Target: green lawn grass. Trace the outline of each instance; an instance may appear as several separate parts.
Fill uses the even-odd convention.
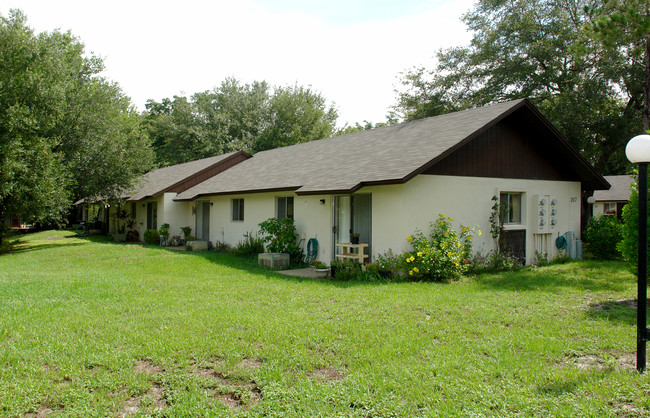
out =
[[[626,263],[585,261],[465,279],[451,284],[334,282],[286,277],[257,267],[249,261],[224,254],[179,252],[157,247],[110,243],[104,238],[79,238],[67,232],[53,231],[25,236],[12,253],[0,255],[0,416],[68,415],[77,416],[163,415],[174,416],[650,416],[650,378],[635,373],[635,309],[629,301],[636,298],[636,280]]]

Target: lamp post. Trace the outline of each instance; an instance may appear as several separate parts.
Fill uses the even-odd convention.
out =
[[[626,147],[626,157],[634,164],[638,164],[639,168],[638,190],[639,200],[638,227],[638,271],[637,328],[637,372],[643,373],[646,366],[646,343],[650,334],[647,328],[647,320],[646,316],[647,302],[647,248],[648,244],[647,229],[648,172],[648,163],[650,163],[650,135],[645,134],[636,136],[629,141]]]

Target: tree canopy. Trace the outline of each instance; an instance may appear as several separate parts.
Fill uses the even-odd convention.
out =
[[[645,0],[522,0],[516,1],[480,0],[462,19],[474,35],[469,45],[438,51],[438,65],[434,69],[415,68],[402,76],[403,91],[399,92],[395,108],[405,119],[410,120],[517,98],[529,98],[585,157],[602,173],[622,173],[628,165],[623,152],[626,141],[642,130],[644,89],[648,89],[648,31],[629,29],[635,25],[647,25],[648,7]],[[622,7],[639,19],[615,20],[610,24],[614,7]],[[616,36],[626,24],[625,36]]]
[[[13,213],[19,214],[25,219],[39,222],[60,220],[75,198],[116,197],[133,185],[136,177],[150,168],[153,156],[147,136],[139,127],[139,117],[117,85],[97,76],[103,69],[103,61],[93,56],[85,57],[83,44],[71,34],[58,32],[36,34],[27,26],[26,18],[20,11],[12,10],[7,18],[0,15],[0,220]]]
[[[337,113],[333,105],[328,105],[323,96],[306,87],[294,86],[271,88],[265,81],[243,84],[233,77],[224,80],[219,87],[207,91],[196,93],[189,98],[181,95],[163,99],[159,102],[152,100],[147,101],[144,117],[145,125],[153,141],[158,163],[162,165],[170,165],[238,150],[244,150],[251,153],[269,149],[327,137],[334,133]]]

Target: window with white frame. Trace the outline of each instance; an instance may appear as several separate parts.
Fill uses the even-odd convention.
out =
[[[276,202],[276,219],[282,219],[287,218],[294,219],[294,197],[277,197]]]
[[[243,221],[244,219],[244,199],[239,198],[241,199],[232,199],[232,221]]]
[[[522,193],[502,192],[500,195],[500,203],[502,208],[506,208],[503,213],[504,218],[503,221],[504,224],[522,224]]]
[[[616,203],[612,202],[608,202],[610,203],[604,203],[603,206],[603,213],[606,215],[616,215],[617,208]]]

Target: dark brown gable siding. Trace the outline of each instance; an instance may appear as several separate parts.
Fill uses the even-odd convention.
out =
[[[515,178],[545,180],[560,180],[579,181],[579,178],[570,167],[563,166],[561,152],[553,152],[554,147],[548,139],[544,137],[544,128],[540,125],[534,124],[530,125],[511,117],[494,125],[424,172],[426,174],[502,178]]]
[[[249,158],[248,154],[237,154],[232,157],[218,163],[205,170],[198,173],[176,184],[163,191],[166,192],[173,192],[180,193],[224,171]]]

